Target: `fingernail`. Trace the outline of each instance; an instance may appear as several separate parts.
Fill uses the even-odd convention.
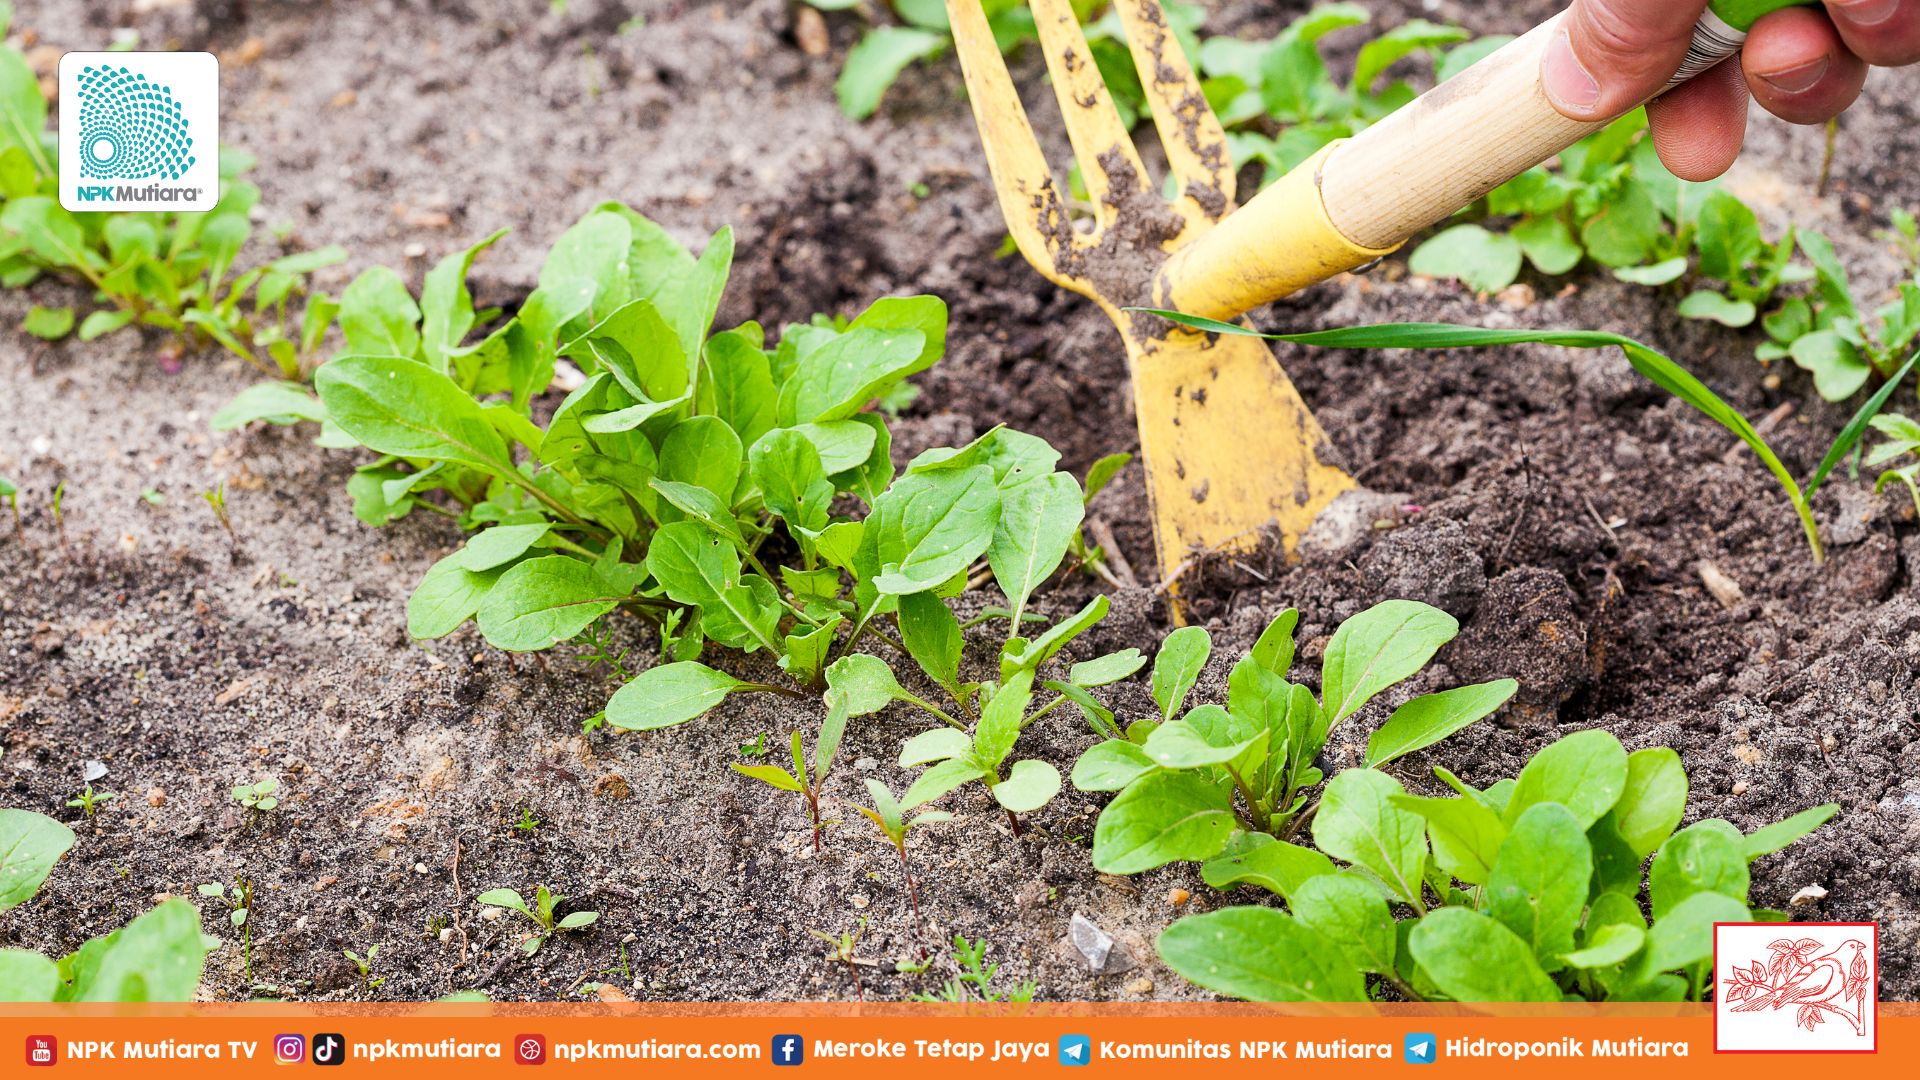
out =
[[[1846,22],[1859,27],[1871,27],[1887,21],[1894,15],[1900,4],[1900,0],[1831,0],[1829,6],[1844,17]]]
[[[1806,91],[1819,82],[1830,66],[1830,59],[1824,56],[1774,73],[1760,73],[1759,77],[1780,91],[1787,93],[1798,93]]]
[[[1599,102],[1600,85],[1581,63],[1572,49],[1568,32],[1562,28],[1552,37],[1542,60],[1541,76],[1543,88],[1555,104],[1580,113],[1590,112]]]

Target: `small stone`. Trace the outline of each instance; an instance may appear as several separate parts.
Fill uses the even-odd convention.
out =
[[[1837,751],[1839,745],[1836,737],[1830,733],[1822,735],[1821,740],[1822,750],[1829,754]]]
[[[505,909],[496,907],[485,907],[480,914],[480,919],[484,921],[495,921],[501,917]]]
[[[595,795],[601,798],[611,800],[623,800],[631,796],[632,790],[627,781],[619,773],[608,773],[597,780],[593,789]]]
[[[1732,788],[1732,794],[1739,796],[1746,794],[1749,789],[1749,785],[1744,781],[1739,781],[1734,784]]]
[[[1727,575],[1711,562],[1703,560],[1697,566],[1697,571],[1708,592],[1727,610],[1732,610],[1740,605],[1745,599],[1743,591],[1737,581]]]
[[[863,910],[868,907],[870,903],[870,899],[867,895],[857,893],[849,896],[849,902],[852,907],[857,910]]]
[[[423,258],[427,253],[426,244],[416,241],[406,244],[403,248],[403,254],[406,258],[413,259]]]
[[[166,799],[166,795],[163,789],[158,787],[150,788],[147,794],[147,801],[149,806],[158,808],[165,805]]]
[[[1173,888],[1168,895],[1168,902],[1174,906],[1180,906],[1186,904],[1192,895],[1189,891],[1183,888]]]
[[[1154,985],[1150,978],[1142,977],[1127,983],[1124,988],[1126,992],[1143,995],[1151,993]]]
[[[443,944],[450,944],[453,938],[453,929],[450,927],[444,927],[439,931],[438,936],[439,941]]]
[[[830,39],[825,19],[819,11],[807,6],[799,6],[795,14],[794,35],[796,43],[804,54],[815,57],[825,56],[830,50]]]
[[[1789,906],[1797,908],[1809,906],[1823,900],[1829,895],[1827,890],[1817,885],[1809,885],[1797,891],[1789,901]]]
[[[1136,966],[1130,955],[1124,947],[1119,946],[1115,938],[1083,915],[1077,912],[1070,918],[1069,935],[1071,943],[1087,962],[1090,973],[1094,975],[1112,974],[1129,970]]]
[[[417,863],[412,866],[415,873],[423,875],[427,874],[429,871],[427,866],[423,863]]]

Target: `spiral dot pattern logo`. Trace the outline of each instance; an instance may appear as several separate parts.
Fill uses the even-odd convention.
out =
[[[90,178],[132,180],[154,178],[177,180],[196,162],[188,122],[170,89],[124,67],[86,66],[79,75],[79,161],[83,175]]]

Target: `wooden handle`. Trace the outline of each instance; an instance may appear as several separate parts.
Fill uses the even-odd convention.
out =
[[[1392,248],[1417,232],[1444,219],[1509,180],[1606,125],[1568,119],[1551,106],[1540,84],[1541,57],[1552,36],[1562,32],[1563,15],[1559,14],[1337,147],[1320,168],[1320,190],[1330,222],[1350,241],[1365,248]]]

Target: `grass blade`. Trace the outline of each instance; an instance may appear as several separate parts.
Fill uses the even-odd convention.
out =
[[[1127,309],[1160,316],[1178,324],[1203,331],[1334,348],[1397,348],[1428,349],[1520,344],[1544,344],[1576,348],[1620,347],[1637,372],[1733,433],[1750,448],[1772,474],[1798,514],[1816,564],[1823,561],[1824,555],[1806,493],[1751,423],[1693,375],[1661,353],[1634,339],[1606,332],[1575,330],[1500,330],[1441,323],[1382,324],[1294,334],[1264,334],[1237,324],[1156,309]]]
[[[1891,378],[1886,381],[1854,415],[1840,433],[1817,468],[1804,484],[1804,494],[1809,500],[1835,467],[1842,461],[1864,435],[1871,421],[1881,410],[1888,399],[1920,362],[1920,351],[1916,351]]]

